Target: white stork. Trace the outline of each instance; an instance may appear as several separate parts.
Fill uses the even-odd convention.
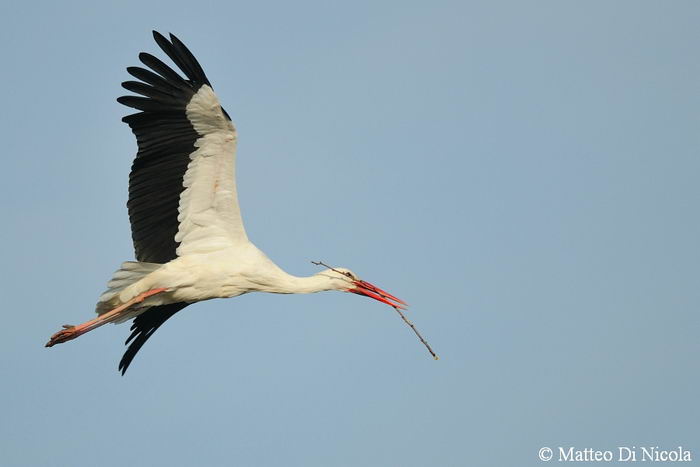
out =
[[[208,299],[234,297],[253,291],[288,294],[337,290],[364,295],[394,307],[399,312],[407,303],[361,279],[347,268],[329,268],[309,277],[296,277],[282,270],[247,238],[238,203],[235,181],[236,130],[229,116],[221,106],[200,64],[180,40],[171,34],[169,40],[154,30],[155,41],[187,78],[182,77],[159,59],[147,53],[140,53],[139,60],[149,68],[129,67],[126,71],[140,81],[125,81],[122,87],[141,96],[124,96],[116,99],[122,104],[140,111],[121,119],[130,126],[137,139],[138,151],[130,172],[128,209],[136,260],[122,263],[96,305],[97,318],[75,326],[66,325],[49,339],[47,347],[71,340],[106,323],[119,323],[135,318],[126,344],[130,344],[119,364],[119,370],[124,374],[138,351],[153,333],[169,318],[190,304]]]

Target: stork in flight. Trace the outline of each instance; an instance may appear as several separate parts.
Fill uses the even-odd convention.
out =
[[[193,55],[178,38],[170,33],[170,41],[154,30],[154,40],[187,78],[182,77],[162,61],[148,53],[140,53],[139,60],[149,68],[128,67],[128,73],[141,81],[127,81],[121,84],[127,90],[142,96],[124,96],[116,99],[122,104],[140,111],[121,119],[130,126],[137,139],[138,151],[129,175],[129,199],[127,204],[136,259],[122,264],[96,305],[97,318],[75,326],[66,325],[49,339],[47,347],[74,339],[106,323],[119,323],[135,318],[126,344],[130,344],[120,362],[119,370],[124,374],[141,347],[165,321],[190,304],[209,299],[235,297],[252,291],[287,294],[337,290],[367,296],[401,310],[407,303],[361,279],[349,269],[329,267],[310,277],[296,277],[282,270],[248,239],[242,221],[235,184],[236,130],[228,114],[221,106],[202,68]]]

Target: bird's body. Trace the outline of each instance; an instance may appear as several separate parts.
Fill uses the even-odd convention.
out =
[[[296,277],[283,271],[248,239],[242,220],[235,183],[236,129],[221,105],[200,65],[184,44],[171,34],[169,40],[154,31],[155,41],[184,74],[184,78],[154,56],[143,52],[138,57],[149,69],[130,67],[126,70],[141,81],[122,82],[123,87],[142,96],[125,96],[118,99],[120,103],[141,111],[123,118],[137,137],[138,151],[130,172],[128,209],[137,261],[126,262],[114,275],[96,307],[98,317],[77,326],[68,326],[53,335],[46,346],[52,346],[75,338],[106,323],[118,323],[135,318],[127,350],[118,367],[124,373],[145,341],[169,318],[190,304],[209,299],[234,297],[253,291],[275,293],[311,293],[328,290],[339,290],[368,296],[398,309],[406,305],[401,300],[362,280],[349,270],[341,268],[329,268],[309,277]]]
[[[309,277],[297,277],[289,274],[282,270],[251,242],[237,249],[226,249],[213,252],[191,254],[177,258],[165,264],[129,262],[123,264],[121,269],[115,273],[116,278],[112,281],[116,286],[104,293],[97,305],[97,314],[102,314],[150,290],[164,288],[168,290],[146,299],[133,309],[132,318],[152,306],[183,302],[190,303],[217,298],[231,298],[250,292],[263,292],[284,294],[301,293],[312,293],[329,290],[343,290],[353,286],[348,277],[336,271],[353,273],[345,269],[326,270]],[[127,276],[135,282],[124,282],[119,280],[121,276]],[[128,319],[124,317],[120,321]]]

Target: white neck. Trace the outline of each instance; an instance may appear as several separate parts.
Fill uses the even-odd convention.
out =
[[[330,290],[337,290],[337,287],[334,287],[333,282],[329,277],[319,275],[315,275],[307,277],[299,277],[284,273],[272,283],[265,284],[262,290],[272,293],[292,294],[301,293],[313,293]]]

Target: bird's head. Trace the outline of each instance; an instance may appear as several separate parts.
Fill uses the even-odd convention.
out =
[[[346,268],[331,268],[322,263],[318,263],[314,262],[314,264],[320,264],[329,268],[315,274],[329,279],[331,289],[349,292],[369,297],[393,307],[405,309],[407,305],[405,302],[383,290],[368,282],[360,279],[354,272]]]

